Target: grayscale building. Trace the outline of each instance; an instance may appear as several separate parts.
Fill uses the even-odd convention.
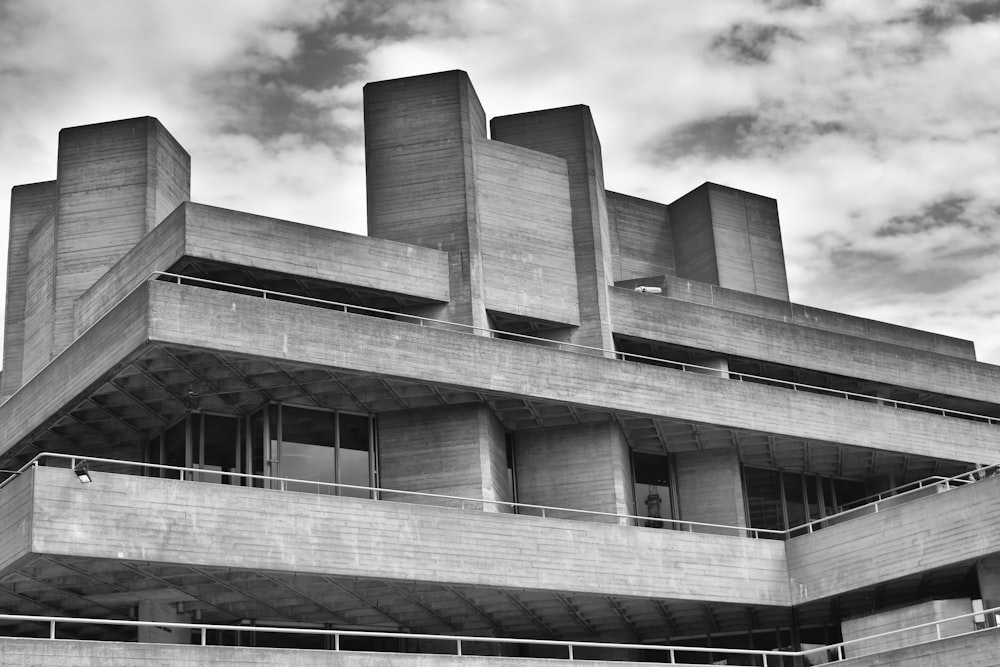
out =
[[[668,205],[605,190],[599,138],[586,105],[493,118],[489,123],[466,73],[454,71],[369,84],[364,90],[368,237],[189,202],[190,156],[155,118],[144,117],[62,130],[55,181],[15,187],[12,194],[0,422],[0,663],[99,665],[219,664],[532,666],[551,658],[635,663],[809,665],[847,655],[846,665],[995,665],[1000,646],[991,607],[1000,604],[1000,476],[1000,367],[977,362],[972,342],[790,303],[776,200],[708,182]]]

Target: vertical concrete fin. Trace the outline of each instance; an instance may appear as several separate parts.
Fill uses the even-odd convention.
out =
[[[53,344],[55,355],[73,341],[74,301],[171,211],[190,197],[190,156],[154,117],[141,117],[125,120],[63,129],[60,133],[58,159],[58,196],[55,244],[55,307]]]
[[[449,251],[451,258],[451,303],[435,316],[453,321],[485,328],[487,323],[483,297],[482,274],[475,192],[475,153],[472,142],[486,138],[485,114],[467,74],[459,70],[372,83],[364,87],[366,171],[368,202],[368,232],[370,236]]]
[[[568,336],[571,342],[611,350],[613,346],[607,291],[609,285],[613,284],[612,257],[600,143],[589,107],[579,105],[494,118],[491,122],[491,132],[493,139],[565,158],[568,168],[581,325]]]
[[[24,350],[27,339],[25,325],[28,294],[31,289],[29,282],[29,249],[32,233],[54,215],[56,200],[56,181],[18,186],[12,189],[11,195],[4,337],[3,374],[0,383],[0,402],[4,401],[16,391],[27,378],[24,371]]]

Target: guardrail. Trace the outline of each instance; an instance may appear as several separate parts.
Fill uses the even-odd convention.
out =
[[[726,370],[689,363],[554,340],[403,313],[282,292],[261,288],[218,281],[162,271],[153,271],[107,309],[111,310],[149,281],[160,280],[179,284],[208,285],[217,290],[250,295],[284,302],[297,303],[350,313],[364,314],[464,333],[524,341],[564,351],[570,351],[623,360],[668,367],[683,371],[722,378],[788,388],[794,391],[816,393],[892,407],[1000,425],[1000,417],[979,414],[812,385],[763,376]],[[34,376],[25,379],[17,391],[21,390]],[[79,336],[96,325],[96,320]]]
[[[692,646],[627,643],[612,643],[462,635],[441,635],[414,633],[268,626],[123,620],[92,618],[0,614],[0,621],[35,622],[48,626],[48,639],[57,640],[59,625],[101,625],[121,627],[141,627],[186,629],[200,635],[200,646],[208,646],[208,631],[251,632],[322,636],[333,638],[333,651],[348,651],[341,647],[341,638],[348,637],[442,641],[454,645],[453,655],[481,655],[466,650],[469,644],[490,644],[559,647],[566,649],[566,659],[573,660],[579,649],[653,651],[658,659],[646,661],[661,664],[681,664],[677,660],[693,654],[705,656],[740,656],[753,660],[762,667],[773,667],[785,665],[785,659],[818,658],[824,663],[841,661],[852,657],[849,649],[860,644],[933,627],[935,631],[935,639],[919,641],[879,652],[884,652],[928,642],[997,630],[995,619],[1000,607],[983,610],[816,648],[798,651],[788,650],[736,649]],[[994,622],[968,632],[951,634],[942,631],[942,626],[968,618],[993,617]]]
[[[934,486],[946,491],[1000,474],[1000,465],[988,466],[950,478],[930,478],[933,482],[907,490],[901,493],[783,530],[738,526],[544,505],[458,496],[371,486],[366,486],[217,470],[208,468],[188,467],[57,453],[40,453],[17,471],[5,471],[12,474],[0,484],[0,490],[25,470],[43,465],[46,459],[67,462],[60,468],[76,469],[79,463],[86,463],[88,472],[96,471],[91,464],[113,467],[176,472],[179,480],[200,482],[227,479],[237,481],[234,485],[253,486],[252,482],[259,481],[263,487],[285,491],[295,491],[294,485],[308,485],[332,490],[329,495],[339,495],[338,490],[366,492],[371,499],[384,500],[383,495],[422,498],[445,501],[444,506],[462,510],[495,511],[500,508],[507,508],[520,515],[539,516],[543,518],[565,518],[576,516],[615,520],[620,525],[639,525],[655,523],[663,527],[681,531],[717,534],[751,538],[788,539],[854,518],[883,511],[886,503],[894,507],[909,495]]]
[[[725,378],[789,388],[795,391],[805,391],[900,408],[984,422],[991,424],[1000,424],[1000,418],[905,401],[834,389],[763,376],[732,371],[722,371],[717,368],[560,341],[539,337],[441,320],[420,316],[321,299],[249,286],[240,285],[166,272],[153,272],[146,280],[159,279],[184,284],[206,284],[229,291],[257,295],[262,298],[310,305],[350,312],[391,318],[398,321],[408,321],[423,326],[432,326],[460,331],[464,330],[472,334],[487,334],[493,337],[521,340],[566,351],[575,351],[664,366],[700,374],[712,374]]]

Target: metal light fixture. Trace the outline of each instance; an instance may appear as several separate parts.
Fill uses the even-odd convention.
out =
[[[74,467],[74,471],[82,485],[92,482],[87,461],[82,461]]]

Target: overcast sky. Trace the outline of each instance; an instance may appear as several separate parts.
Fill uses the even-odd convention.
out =
[[[777,198],[792,301],[974,340],[981,360],[1000,364],[1000,0],[450,0],[399,2],[386,0],[0,0],[0,220],[6,231],[10,186],[54,179],[59,128],[141,115],[157,116],[192,155],[192,197],[195,201],[358,233],[366,232],[361,88],[365,82],[457,68],[468,71],[489,117],[579,103],[590,105],[601,137],[607,189],[667,203],[707,180]]]

